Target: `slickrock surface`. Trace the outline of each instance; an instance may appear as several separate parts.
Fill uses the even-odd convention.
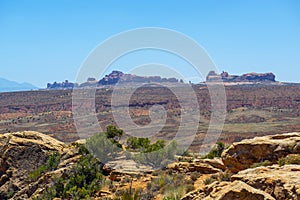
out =
[[[241,142],[234,143],[230,148],[224,151],[222,155],[222,159],[227,169],[235,173],[242,170],[249,168],[252,164],[260,162],[267,160],[275,164],[281,158],[286,156],[290,154],[300,154],[300,133],[287,133],[283,134],[268,136],[258,137],[251,139],[242,140]]]
[[[241,181],[235,181],[233,182],[215,182],[203,188],[198,189],[195,191],[188,193],[184,198],[183,196],[182,200],[235,200],[239,199],[244,200],[275,200],[275,198],[274,198],[267,193],[254,188],[248,185]]]
[[[240,180],[250,185],[255,188],[262,190],[270,194],[278,200],[287,200],[300,199],[300,165],[287,165],[280,167],[276,165],[265,167],[260,167],[252,169],[248,169],[240,172],[232,177],[232,180]]]

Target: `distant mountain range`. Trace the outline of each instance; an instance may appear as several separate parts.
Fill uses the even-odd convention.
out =
[[[13,81],[8,80],[3,78],[0,78],[0,92],[6,92],[21,91],[25,91],[29,90],[38,89],[37,87],[29,83],[20,83]]]

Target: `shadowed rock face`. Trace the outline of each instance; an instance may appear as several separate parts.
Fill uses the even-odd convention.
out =
[[[230,75],[226,72],[222,72],[221,74],[218,74],[213,71],[210,71],[206,78],[207,83],[208,82],[217,82],[221,81],[226,82],[275,82],[275,75],[272,73],[260,73],[262,74],[256,73],[250,73],[244,74],[240,76],[234,75]]]
[[[235,143],[222,153],[222,159],[224,164],[230,172],[236,173],[242,170],[249,168],[252,164],[261,162],[267,160],[274,164],[278,162],[279,159],[286,156],[290,154],[300,154],[300,133],[289,133],[283,134],[270,136],[258,137],[251,139],[240,141],[242,142]]]
[[[76,154],[73,147],[69,146],[50,137],[37,132],[28,131],[24,132],[17,132],[0,135],[0,199],[8,199],[8,193],[11,192],[10,197],[14,199],[27,199],[34,194],[37,189],[42,187],[50,181],[51,177],[62,174],[68,167],[65,166],[67,162],[72,160]],[[57,171],[53,171],[49,174],[42,177],[34,182],[29,179],[29,174],[38,167],[45,164],[49,156],[54,152],[59,153],[61,157],[60,169]]]

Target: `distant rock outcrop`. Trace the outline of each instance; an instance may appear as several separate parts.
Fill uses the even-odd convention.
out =
[[[235,75],[231,75],[227,72],[223,72],[220,74],[218,74],[214,71],[210,71],[207,76],[206,79],[207,82],[217,82],[221,81],[226,82],[275,82],[275,75],[272,73],[250,73],[244,74],[240,76]]]
[[[72,83],[67,80],[65,82],[59,83],[56,82],[47,84],[47,89],[71,89],[75,87],[93,87],[106,86],[119,84],[136,83],[160,83],[164,82],[173,83],[178,83],[179,81],[178,79],[174,78],[162,78],[159,76],[139,76],[131,74],[126,74],[120,71],[113,70],[110,74],[106,75],[100,80],[98,81],[94,78],[88,78],[87,81],[81,84],[80,85],[76,83]],[[184,82],[181,79],[180,82]]]
[[[67,80],[65,80],[65,81],[61,83],[55,82],[53,84],[49,83],[47,85],[47,89],[71,89],[75,87],[76,86],[78,85],[75,83],[70,82]]]
[[[113,85],[118,83],[122,84],[129,83],[149,83],[153,82],[155,83],[166,82],[177,83],[178,81],[178,79],[174,78],[162,78],[159,76],[140,76],[129,74],[124,74],[123,72],[117,71],[113,71],[108,75],[107,75],[102,79],[99,81],[99,85]]]

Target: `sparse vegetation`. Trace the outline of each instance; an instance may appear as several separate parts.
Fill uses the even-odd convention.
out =
[[[293,164],[300,165],[300,155],[296,154],[291,154],[293,155],[289,155],[286,157],[284,157],[280,159],[279,160],[278,162],[279,166],[285,166],[283,165]]]
[[[110,125],[107,128],[107,129],[105,133],[107,139],[108,139],[113,143],[111,144],[115,144],[117,147],[122,148],[122,146],[119,142],[120,138],[123,134],[123,130],[122,129],[118,129],[116,126]]]
[[[225,145],[221,142],[217,142],[216,145],[216,147],[209,152],[206,156],[203,157],[205,158],[212,159],[216,157],[220,157],[225,148]]]
[[[103,177],[101,169],[101,165],[99,161],[90,154],[87,149],[84,148],[84,146],[80,146],[81,151],[82,155],[80,159],[70,171],[66,173],[66,177],[63,178],[61,177],[55,179],[50,187],[46,188],[45,193],[35,199],[37,200],[48,199],[52,199],[56,197],[67,199],[85,199],[90,197],[94,195],[96,191],[98,191],[103,183]]]
[[[196,172],[192,172],[190,176],[191,180],[195,181],[199,178],[201,174],[199,172],[195,171]]]
[[[180,199],[185,194],[193,190],[194,188],[193,184],[189,183],[188,179],[186,179],[185,175],[181,174],[170,174],[166,172],[161,171],[156,178],[153,178],[151,182],[147,185],[146,191],[144,191],[144,193],[153,195],[161,194],[163,198],[164,199],[168,200],[169,199]]]
[[[157,141],[157,142],[151,145],[150,145],[141,152],[133,155],[133,159],[138,162],[142,164],[144,164],[152,166],[153,168],[157,168],[166,166],[171,161],[175,159],[175,155],[177,152],[177,145],[175,141],[170,142],[169,145],[165,146],[165,142],[163,141]]]
[[[48,158],[45,165],[40,166],[36,169],[30,173],[29,174],[29,179],[32,181],[36,180],[44,173],[48,171],[52,171],[56,169],[57,168],[60,161],[60,154],[57,152],[53,152]]]
[[[231,175],[233,174],[226,172],[219,172],[221,173],[211,175],[210,177],[204,180],[204,184],[207,185],[208,185],[216,181],[220,182],[225,181],[230,181]]]
[[[123,132],[121,129],[118,129],[114,126],[108,126],[106,132],[104,133],[97,133],[95,134],[86,141],[87,148],[104,164],[109,161],[113,158],[117,157],[122,150],[122,146],[118,141],[121,136],[122,136]]]
[[[165,147],[165,141],[161,140],[156,141],[154,144],[150,144],[151,141],[147,138],[141,138],[133,137],[129,137],[127,140],[127,149],[130,150],[134,150],[143,153],[147,153],[157,151]]]
[[[264,161],[252,164],[250,167],[250,168],[254,168],[262,166],[268,166],[273,165],[271,164],[273,163],[268,160],[264,160]]]
[[[238,86],[226,87],[228,110],[228,120],[225,125],[223,132],[225,136],[226,143],[230,143],[255,136],[262,135],[298,131],[300,108],[299,100],[300,85],[289,86],[264,86],[246,87]],[[39,131],[48,134],[54,134],[55,137],[65,142],[72,142],[77,140],[78,136],[71,113],[72,107],[72,90],[51,90],[49,91],[34,91],[0,94],[0,116],[2,120],[0,124],[1,133],[12,132],[29,128],[34,131]],[[135,92],[132,96],[130,110],[135,121],[145,121],[145,115],[139,115],[141,111],[148,110],[151,105],[160,104],[167,108],[169,121],[173,123],[172,127],[165,127],[166,133],[167,134],[176,132],[178,125],[175,121],[178,121],[179,105],[174,95],[166,88],[143,87]],[[100,89],[96,91],[95,108],[100,124],[112,124],[113,118],[110,112],[110,101],[111,89]],[[196,93],[201,103],[201,111],[205,119],[201,121],[200,133],[206,133],[208,126],[208,120],[210,116],[210,107],[209,94],[208,90],[204,88],[199,91],[199,87],[194,87]],[[250,115],[255,115],[259,118],[265,118],[264,122],[257,121],[260,123],[246,121]]]

